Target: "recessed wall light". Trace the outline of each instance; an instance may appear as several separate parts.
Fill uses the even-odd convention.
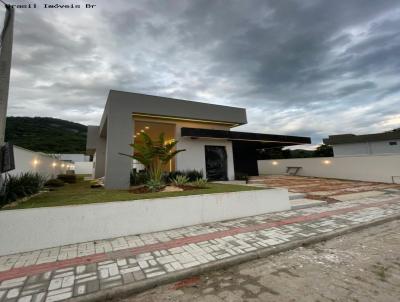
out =
[[[147,130],[151,128],[148,126],[145,127],[146,131]]]
[[[325,160],[322,162],[326,165],[332,164],[331,163],[331,161],[329,160]]]
[[[278,165],[278,162],[277,161],[273,161],[272,164],[273,165]]]

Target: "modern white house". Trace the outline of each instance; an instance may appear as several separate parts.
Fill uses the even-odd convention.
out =
[[[132,154],[133,150],[129,144],[139,139],[141,132],[146,132],[151,138],[157,138],[160,133],[164,133],[166,140],[178,140],[177,149],[187,150],[178,154],[175,159],[171,161],[168,167],[169,171],[193,169],[202,170],[206,177],[211,180],[231,180],[235,178],[235,174],[241,173],[249,175],[258,175],[257,160],[257,150],[259,149],[311,143],[310,138],[306,137],[278,135],[231,131],[233,128],[247,123],[246,109],[241,108],[218,105],[126,92],[110,90],[100,125],[96,126],[88,126],[87,145],[87,154],[93,155],[93,177],[98,178],[104,176],[105,187],[109,189],[124,189],[129,187],[129,175],[135,163],[128,157],[119,153]]]
[[[380,133],[361,135],[348,134],[336,135],[330,135],[329,138],[322,140],[326,144],[332,145],[334,154],[335,157],[358,156],[385,155],[400,155],[400,128],[391,131]]]

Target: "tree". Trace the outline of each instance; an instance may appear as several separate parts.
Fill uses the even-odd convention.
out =
[[[130,157],[138,161],[144,165],[149,175],[150,180],[161,183],[163,169],[169,162],[172,159],[179,153],[185,151],[184,149],[178,150],[173,150],[178,142],[179,141],[173,140],[165,141],[164,133],[160,133],[158,140],[152,140],[150,136],[144,132],[140,134],[141,142],[139,143],[136,142],[130,145],[134,150],[134,154],[130,155],[121,153],[120,154]]]
[[[319,147],[318,146],[314,152],[314,157],[333,157],[333,150],[332,146],[324,144],[321,144]]]

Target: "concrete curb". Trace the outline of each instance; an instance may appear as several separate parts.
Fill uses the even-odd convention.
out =
[[[303,246],[314,244],[353,232],[374,226],[400,219],[400,214],[396,214],[384,218],[371,221],[348,227],[335,231],[329,232],[311,237],[282,244],[278,246],[264,248],[257,251],[239,255],[209,263],[200,265],[195,267],[153,278],[136,282],[131,284],[124,285],[109,289],[100,290],[100,291],[83,296],[69,299],[69,301],[76,302],[103,301],[118,298],[123,298],[133,294],[137,293],[162,285],[175,282],[183,279],[215,270],[226,268],[243,263],[287,251]]]

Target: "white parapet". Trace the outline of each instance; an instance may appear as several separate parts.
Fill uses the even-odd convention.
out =
[[[0,211],[0,255],[4,255],[88,241],[167,230],[187,226],[262,214],[271,212],[289,210],[290,206],[287,189],[271,189],[235,192],[196,195],[153,199],[68,206]]]
[[[301,167],[296,175],[301,176],[305,176],[342,179],[392,183],[400,183],[400,155],[377,155],[373,156],[358,156],[336,157],[308,158],[281,159],[271,160],[258,160],[258,168],[260,175],[285,174],[288,167]]]

